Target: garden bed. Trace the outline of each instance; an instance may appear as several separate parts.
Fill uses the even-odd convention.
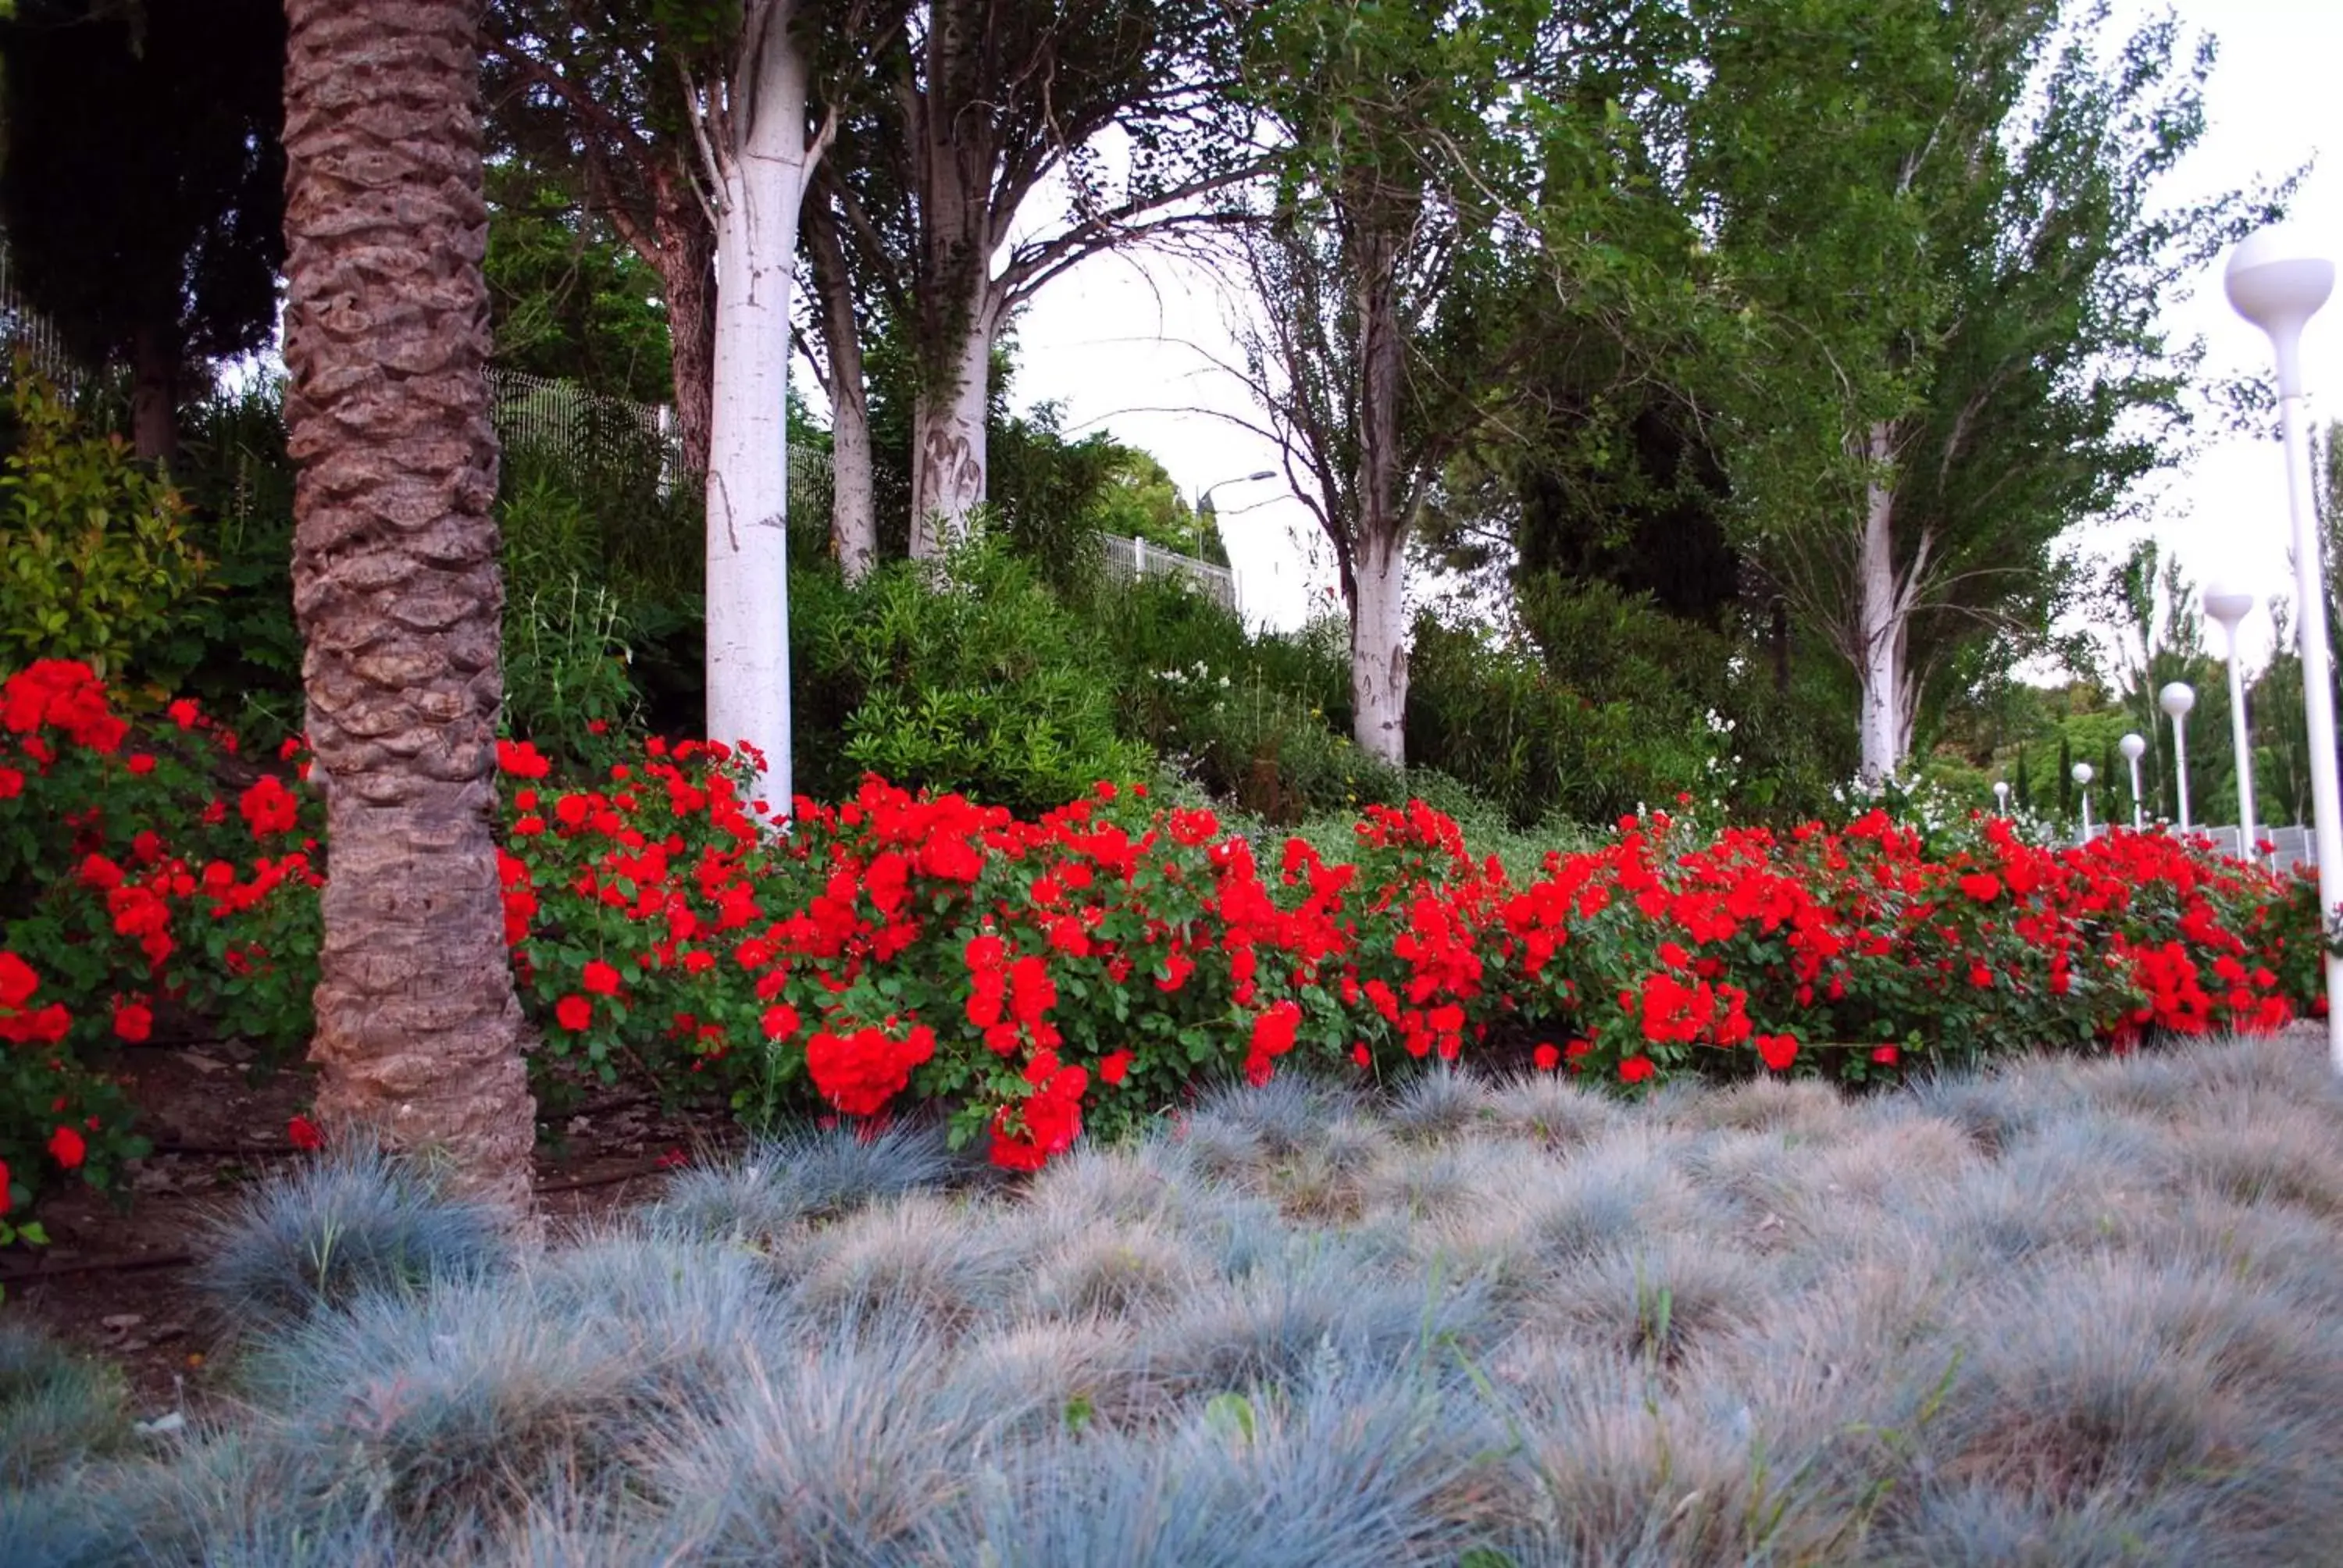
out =
[[[7,1331],[0,1450],[14,1456],[0,1537],[44,1563],[146,1561],[1094,1563],[2324,1562],[2343,1535],[2343,1099],[2311,1030],[2093,1061],[2042,1058],[1854,1098],[1821,1082],[1681,1083],[1632,1104],[1542,1072],[1493,1084],[1435,1074],[1383,1099],[1292,1076],[1214,1093],[1151,1139],[1078,1149],[1031,1177],[1005,1177],[918,1132],[817,1135],[665,1177],[650,1203],[523,1254],[405,1177],[329,1155],[298,1161],[226,1239],[204,1243],[214,1310],[243,1331],[217,1356],[236,1399],[179,1437],[132,1434],[105,1390]]]

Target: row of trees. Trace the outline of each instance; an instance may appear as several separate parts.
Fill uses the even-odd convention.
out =
[[[490,154],[501,171],[546,170],[642,261],[662,296],[673,402],[687,461],[707,474],[709,730],[761,745],[778,798],[789,790],[784,412],[793,343],[815,368],[831,409],[833,550],[851,576],[880,552],[870,424],[873,342],[902,362],[912,405],[908,515],[886,529],[920,558],[941,554],[987,497],[990,368],[1020,306],[1103,248],[1187,237],[1229,263],[1257,301],[1239,363],[1295,488],[1332,542],[1352,629],[1356,738],[1378,757],[1403,761],[1410,583],[1428,564],[1499,563],[1519,585],[1544,560],[1614,551],[1639,516],[1690,522],[1704,548],[1675,568],[1717,585],[1687,609],[1712,618],[1778,603],[1843,658],[1857,689],[1863,771],[1875,780],[1904,764],[1925,711],[2045,636],[2058,602],[2056,544],[2077,521],[2121,509],[2140,477],[2179,453],[2192,353],[2159,336],[2157,305],[2276,204],[2268,191],[2164,211],[2154,189],[2198,136],[2209,53],[2164,21],[2107,47],[2107,7],[2008,0],[1951,7],[1889,0],[1411,0],[1395,6],[1337,0],[488,0],[483,39]],[[153,367],[250,344],[264,330],[274,266],[275,105],[264,81],[278,24],[267,0],[29,0],[5,33],[12,136],[0,196],[33,289],[97,350]],[[165,185],[191,216],[143,235],[154,283],[97,300],[91,255],[124,256]],[[177,126],[100,129],[123,101]],[[219,103],[199,116],[162,88],[199,80]],[[103,55],[112,92],[75,94]],[[166,392],[149,441],[167,450]]]

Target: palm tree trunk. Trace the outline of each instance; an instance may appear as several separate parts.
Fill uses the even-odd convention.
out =
[[[331,1125],[444,1154],[463,1190],[520,1208],[528,1203],[535,1112],[519,1050],[521,1020],[504,940],[491,814],[499,687],[498,537],[490,516],[498,461],[487,399],[488,303],[480,271],[486,236],[478,95],[480,0],[287,0],[287,421],[297,463],[294,605],[304,635],[310,739],[327,795],[329,860],[312,1060],[321,1070],[317,1109]]]

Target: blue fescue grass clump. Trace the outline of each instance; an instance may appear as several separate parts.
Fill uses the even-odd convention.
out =
[[[437,1283],[481,1279],[509,1261],[509,1242],[493,1210],[447,1195],[422,1169],[355,1144],[270,1175],[239,1211],[201,1241],[196,1281],[222,1326],[236,1333],[264,1333],[287,1330],[317,1312],[342,1308],[372,1292],[415,1297]]]
[[[896,1128],[865,1138],[845,1130],[808,1130],[758,1142],[747,1153],[721,1163],[679,1171],[649,1214],[653,1224],[682,1233],[765,1245],[803,1226],[834,1219],[867,1204],[943,1184],[966,1168],[934,1128]]]
[[[266,1326],[240,1347],[236,1399],[180,1439],[129,1432],[114,1390],[83,1363],[1,1330],[0,1564],[174,1563],[1061,1564],[1834,1564],[2329,1563],[2343,1535],[2343,1100],[2316,1045],[2285,1038],[2087,1064],[2042,1060],[1852,1101],[1816,1085],[1766,1082],[1620,1103],[1550,1074],[1487,1084],[1435,1072],[1383,1099],[1296,1080],[1218,1091],[1142,1141],[1079,1151],[1019,1187],[980,1181],[930,1133],[802,1134],[678,1178],[648,1210],[521,1252],[410,1173],[382,1161],[334,1161],[268,1188],[221,1241],[216,1298]]]
[[[25,1488],[51,1479],[119,1444],[127,1436],[129,1424],[120,1379],[110,1369],[69,1352],[15,1319],[0,1318],[0,1487]]]

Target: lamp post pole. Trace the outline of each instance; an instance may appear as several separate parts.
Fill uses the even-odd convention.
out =
[[[2304,425],[2300,346],[2303,329],[2333,292],[2337,267],[2282,226],[2273,226],[2250,235],[2230,256],[2223,278],[2227,297],[2241,316],[2268,335],[2274,353],[2297,582],[2298,626],[2315,818],[2319,896],[2324,920],[2331,926],[2343,895],[2343,801],[2339,799],[2323,558],[2313,510],[2311,473]],[[2331,1064],[2343,1073],[2343,960],[2328,950],[2325,959]]]
[[[2174,681],[2163,688],[2158,696],[2159,706],[2170,718],[2175,737],[2177,814],[2179,830],[2184,836],[2191,830],[2191,825],[2185,736],[2185,719],[2196,701],[2193,689],[2185,682]]]
[[[2255,606],[2254,595],[2217,582],[2207,586],[2202,596],[2206,614],[2223,627],[2227,643],[2227,672],[2239,814],[2239,859],[2256,862],[2256,814],[2251,771],[2250,740],[2237,643],[2239,626]]]
[[[1217,481],[1206,487],[1200,492],[1196,505],[1197,558],[1202,558],[1205,541],[1205,529],[1208,521],[1213,515],[1212,498],[1213,492],[1229,485],[1255,482],[1275,478],[1275,471],[1264,469],[1247,475]]]
[[[2128,763],[2135,832],[2144,830],[2140,767],[2140,761],[2147,749],[2146,739],[2137,733],[2127,733],[2118,741],[2118,749]]]

